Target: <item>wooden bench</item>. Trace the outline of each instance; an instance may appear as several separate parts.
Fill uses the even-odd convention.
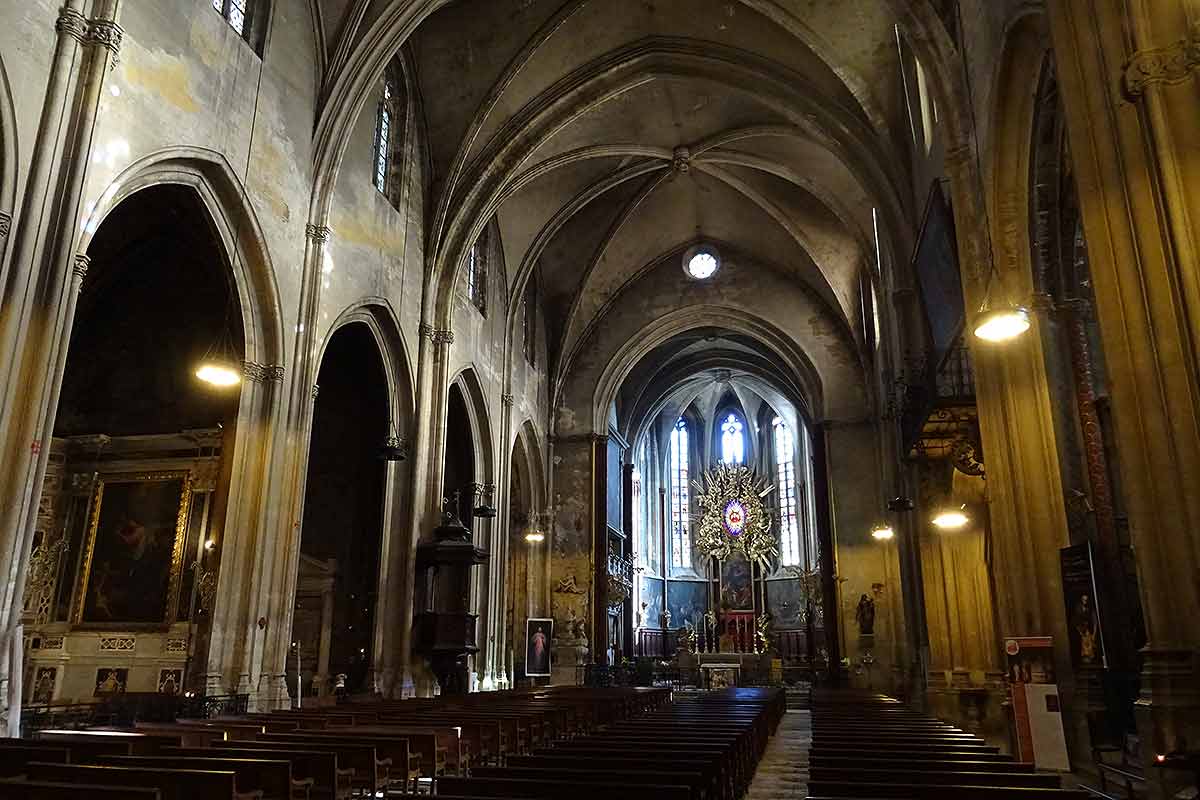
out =
[[[1020,788],[983,785],[940,785],[918,784],[814,781],[808,783],[808,800],[820,798],[887,798],[891,800],[962,800],[966,798],[984,800],[1087,800],[1089,794],[1085,791],[1044,788]]]
[[[947,771],[918,769],[891,770],[810,766],[810,783],[821,782],[887,783],[893,781],[905,784],[986,785],[997,787],[1038,788],[1060,788],[1060,777],[1056,774],[1025,772],[971,772],[956,770]]]
[[[32,761],[66,763],[70,762],[70,752],[68,748],[61,746],[47,745],[21,740],[3,739],[0,748],[0,779],[21,776],[26,773],[27,764]]]
[[[8,800],[163,800],[158,789],[150,787],[124,786],[112,786],[97,784],[66,783],[45,781],[32,781],[20,779],[0,779],[0,796]]]
[[[692,800],[712,800],[708,783],[701,772],[684,770],[673,765],[660,765],[656,768],[615,770],[590,767],[586,763],[570,768],[558,767],[545,765],[532,767],[521,766],[487,767],[476,769],[471,777],[480,778],[526,779],[581,783],[604,782],[619,782],[630,791],[636,792],[640,786],[649,785],[687,786]]]
[[[373,794],[384,789],[387,784],[387,771],[391,762],[381,762],[373,745],[364,743],[342,744],[330,741],[313,742],[303,741],[273,741],[265,738],[251,741],[227,740],[224,747],[287,751],[322,751],[336,755],[339,769],[349,769],[352,791]]]
[[[231,771],[235,773],[235,781],[238,791],[244,793],[261,792],[263,800],[307,800],[312,780],[293,781],[290,761],[281,758],[225,757],[214,755],[200,757],[169,754],[154,756],[109,756],[98,759],[96,763],[117,766],[131,766],[175,770],[206,770]]]
[[[130,786],[148,787],[158,789],[162,800],[220,800],[225,797],[231,800],[261,800],[261,792],[241,793],[237,791],[235,773],[231,771],[178,770],[100,765],[55,764],[40,762],[31,762],[28,774],[30,780],[87,785]]]
[[[310,780],[309,797],[315,800],[345,800],[351,796],[353,789],[352,783],[353,769],[339,769],[337,753],[315,750],[299,750],[286,747],[277,749],[229,746],[224,742],[222,746],[207,748],[164,748],[164,754],[176,754],[182,756],[239,758],[286,759],[291,763],[293,779]]]
[[[487,798],[551,798],[557,800],[610,800],[617,798],[624,800],[689,800],[691,790],[685,785],[645,785],[629,786],[619,783],[559,781],[522,778],[484,778],[448,776],[439,781],[438,798],[453,795]]]
[[[369,746],[375,750],[375,783],[379,790],[385,790],[393,785],[403,786],[420,776],[420,756],[410,752],[407,739],[364,734],[350,735],[311,730],[301,733],[267,733],[255,741],[277,741],[308,746],[336,745]],[[360,781],[359,771],[365,765],[355,764],[355,783]]]

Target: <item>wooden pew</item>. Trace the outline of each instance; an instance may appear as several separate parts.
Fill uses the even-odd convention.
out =
[[[70,751],[67,747],[41,744],[24,740],[2,739],[0,746],[0,778],[8,778],[22,776],[26,773],[27,764],[32,761],[67,763],[70,761]]]
[[[604,782],[620,782],[628,792],[637,792],[639,787],[646,785],[687,786],[692,800],[713,800],[708,783],[700,771],[687,771],[674,765],[661,764],[657,767],[617,770],[595,768],[583,763],[571,768],[544,765],[531,767],[507,765],[503,767],[485,767],[476,769],[471,776],[475,778],[529,779],[581,783]]]
[[[255,741],[279,741],[302,745],[332,745],[337,744],[357,746],[369,745],[375,749],[375,783],[382,791],[393,785],[403,786],[420,776],[420,756],[410,751],[407,739],[369,734],[337,734],[327,731],[311,730],[306,732],[286,733],[267,733]],[[355,782],[359,781],[358,771],[360,767],[356,765]]]
[[[156,788],[131,786],[111,786],[96,784],[67,783],[43,781],[31,781],[20,779],[0,779],[0,797],[10,800],[162,800],[161,793]]]
[[[551,798],[557,800],[610,800],[617,798],[624,800],[689,800],[691,791],[686,785],[645,785],[629,786],[619,783],[586,782],[491,777],[485,778],[446,776],[439,781],[438,798],[453,795],[486,798]]]
[[[373,745],[361,742],[345,744],[327,740],[318,742],[306,741],[278,741],[263,738],[250,741],[226,740],[224,747],[305,752],[316,750],[336,755],[339,769],[351,770],[349,778],[354,792],[373,794],[378,791],[384,791],[388,781],[387,772],[391,761],[380,760]]]
[[[987,785],[944,785],[850,782],[815,782],[810,780],[808,786],[808,800],[817,800],[821,798],[887,798],[891,800],[962,800],[966,798],[984,800],[1087,800],[1089,796],[1086,791],[1045,788],[1027,788],[999,787]]]
[[[233,771],[178,770],[100,765],[55,764],[40,762],[31,762],[28,775],[30,780],[88,785],[133,786],[157,788],[163,800],[261,800],[261,793],[237,793],[235,775]]]
[[[313,800],[345,800],[351,796],[353,789],[352,783],[353,769],[340,769],[336,752],[313,750],[297,750],[287,746],[277,749],[228,746],[229,742],[209,748],[164,748],[163,753],[184,756],[206,757],[284,759],[291,763],[293,779],[312,781],[308,795]]]
[[[215,755],[200,757],[169,754],[154,756],[108,756],[97,759],[96,763],[117,766],[130,766],[177,770],[213,770],[234,772],[237,789],[243,793],[260,792],[264,800],[306,800],[312,780],[293,781],[290,761],[278,758],[272,759],[245,757],[223,757]]]

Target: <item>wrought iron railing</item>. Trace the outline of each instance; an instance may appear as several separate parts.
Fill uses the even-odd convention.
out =
[[[228,715],[247,714],[249,694],[179,696],[156,693],[122,693],[99,699],[94,703],[71,704],[30,704],[22,707],[21,726],[22,736],[28,738],[38,731],[50,729],[75,729],[100,726],[131,727],[140,722],[170,722],[180,718],[203,719]]]

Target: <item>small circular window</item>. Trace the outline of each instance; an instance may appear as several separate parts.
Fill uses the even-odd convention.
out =
[[[720,257],[716,249],[708,245],[699,245],[688,249],[684,254],[683,263],[684,273],[694,280],[704,280],[712,277],[718,270],[721,264]]]

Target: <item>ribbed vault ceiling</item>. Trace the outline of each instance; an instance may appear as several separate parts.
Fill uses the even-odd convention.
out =
[[[890,8],[885,0],[461,0],[442,7],[422,22],[406,46],[427,137],[433,196],[427,253],[451,261],[493,212],[498,220],[513,295],[534,274],[547,300],[547,322],[552,362],[562,364],[646,270],[700,240],[712,241],[788,275],[821,300],[850,338],[859,328],[860,280],[875,264],[873,209],[878,209],[893,250],[905,252],[913,215],[905,198],[908,126]],[[319,0],[327,42],[356,14],[368,20],[390,3]],[[744,288],[753,290],[753,275],[745,275]]]

